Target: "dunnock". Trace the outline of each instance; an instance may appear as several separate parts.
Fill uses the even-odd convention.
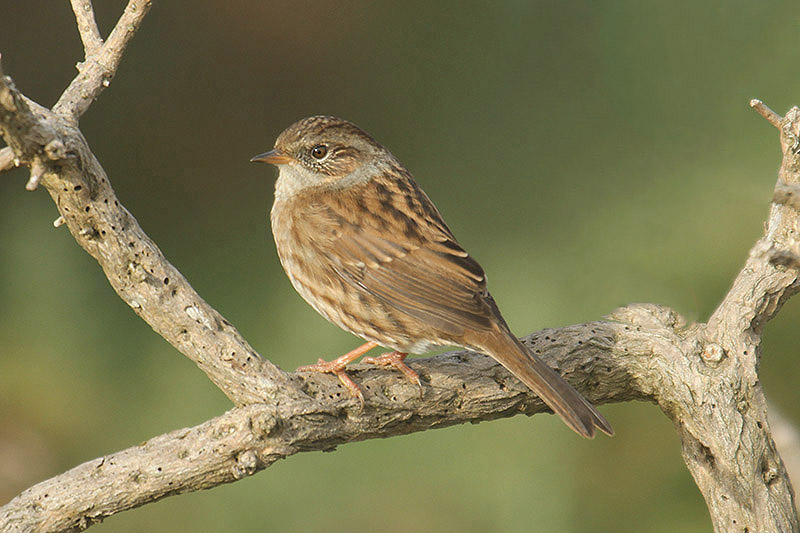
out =
[[[483,268],[460,246],[438,211],[404,166],[387,150],[357,126],[345,120],[327,116],[313,116],[293,124],[278,137],[274,149],[250,160],[275,164],[279,170],[271,216],[272,229],[280,261],[294,287],[309,304],[331,322],[369,342],[329,363],[324,361],[298,369],[332,372],[357,396],[362,397],[358,388],[345,372],[346,365],[378,345],[395,350],[376,358],[365,358],[366,362],[394,366],[419,384],[418,375],[402,361],[408,353],[423,353],[437,345],[455,345],[489,354],[537,394],[566,424],[584,437],[593,437],[595,428],[612,435],[612,427],[588,401],[531,352],[512,334],[487,288]]]

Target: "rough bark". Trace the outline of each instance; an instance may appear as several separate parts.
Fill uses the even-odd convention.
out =
[[[0,531],[79,531],[107,516],[175,494],[212,487],[245,477],[299,451],[328,450],[346,442],[397,435],[457,424],[547,411],[542,402],[490,358],[466,351],[411,362],[423,380],[424,396],[394,372],[354,365],[353,374],[364,390],[365,407],[346,393],[334,376],[288,374],[257,354],[229,322],[202,300],[118,201],[108,179],[77,126],[78,119],[111,80],[125,47],[151,5],[147,0],[131,0],[107,42],[101,41],[89,0],[71,0],[87,55],[76,77],[51,111],[22,96],[9,77],[0,77],[0,132],[9,146],[0,151],[0,171],[21,164],[32,169],[27,188],[45,187],[61,212],[56,224],[64,223],[81,246],[98,261],[114,290],[157,332],[198,365],[238,407],[203,424],[155,437],[144,444],[85,463],[28,489],[0,509]],[[681,439],[685,462],[704,496],[716,531],[799,531],[792,487],[771,435],[766,404],[758,376],[762,327],[798,289],[800,245],[796,199],[800,180],[800,109],[793,108],[782,118],[755,100],[752,105],[781,130],[783,161],[764,236],[754,246],[732,287],[707,323],[687,323],[670,308],[639,303],[616,310],[608,320],[538,332],[525,339],[531,348],[596,404],[635,400],[654,401],[672,421]]]

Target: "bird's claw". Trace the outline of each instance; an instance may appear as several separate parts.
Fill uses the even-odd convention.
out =
[[[418,386],[421,399],[423,393],[423,389],[419,375],[404,362],[408,354],[396,351],[385,353],[377,357],[365,357],[361,360],[365,363],[373,364],[381,366],[391,366],[405,375],[409,381],[410,381]]]

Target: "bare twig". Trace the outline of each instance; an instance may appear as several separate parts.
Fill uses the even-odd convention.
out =
[[[103,43],[101,35],[96,22],[93,6],[91,0],[71,0],[71,4],[76,20],[79,32],[84,47],[86,59],[93,56],[98,52]]]
[[[750,106],[753,108],[773,125],[777,128],[780,128],[783,117],[782,117],[767,106],[759,99],[752,99],[750,102]]]
[[[150,9],[152,0],[129,0],[124,12],[104,44],[92,51],[88,46],[86,50],[86,60],[79,65],[79,75],[74,79],[53,108],[53,112],[76,121],[107,86],[108,87],[119,65],[122,56],[128,44],[137,31],[144,17]],[[72,0],[73,10],[77,6],[86,6],[88,0]],[[81,32],[82,39],[85,39],[83,32]],[[82,24],[79,18],[79,29]]]
[[[31,171],[29,179],[25,186],[27,190],[32,191],[37,189],[39,182],[43,175],[46,169],[38,160],[34,160],[31,166]]]

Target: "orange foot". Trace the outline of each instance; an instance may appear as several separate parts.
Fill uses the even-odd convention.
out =
[[[358,398],[362,406],[364,405],[364,398],[358,386],[347,374],[345,370],[347,364],[362,356],[362,355],[378,345],[374,342],[367,342],[361,346],[329,362],[327,362],[320,358],[317,364],[308,365],[297,368],[298,372],[310,371],[326,373],[331,373],[337,376],[343,385],[350,391],[352,395]]]
[[[320,358],[316,364],[302,366],[297,368],[297,372],[314,372],[331,373],[337,376],[342,384],[364,405],[363,395],[358,386],[346,373],[346,366],[350,363],[378,345],[374,342],[368,342],[355,349],[331,361],[327,362]],[[407,353],[395,352],[382,353],[379,357],[364,357],[363,362],[383,366],[391,366],[401,372],[413,383],[419,387],[421,398],[423,390],[419,376],[414,370],[404,363]]]
[[[362,362],[384,366],[391,366],[405,375],[410,381],[418,386],[420,391],[420,397],[422,396],[423,390],[420,379],[417,373],[407,365],[406,365],[404,361],[408,354],[395,351],[385,353],[377,357],[365,357]]]

